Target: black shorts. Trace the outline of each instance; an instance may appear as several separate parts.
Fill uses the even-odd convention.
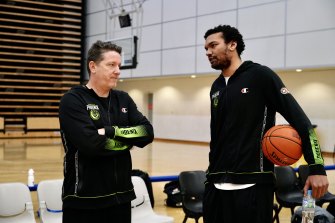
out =
[[[112,206],[107,208],[97,209],[83,209],[65,208],[63,211],[63,223],[90,223],[94,222],[105,223],[131,223],[131,206],[130,201],[129,203],[118,205]]]
[[[274,186],[271,184],[257,184],[248,188],[237,190],[222,190],[215,188],[214,184],[207,183],[204,196],[203,208],[204,216],[204,223],[243,223],[247,222],[258,223],[272,223],[274,192]]]

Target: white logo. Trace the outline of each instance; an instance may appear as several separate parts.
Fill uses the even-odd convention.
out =
[[[213,93],[211,97],[211,99],[218,97],[220,93],[220,91],[216,91],[218,92]]]
[[[290,93],[288,89],[284,87],[280,89],[280,92],[283,94],[289,94]]]
[[[126,108],[121,108],[121,110],[123,113],[127,113],[128,111],[128,109]]]
[[[87,104],[87,110],[99,110],[99,109],[98,105],[92,104]]]
[[[241,88],[241,93],[243,93],[244,94],[249,92],[249,89],[247,88],[243,88],[242,90]]]

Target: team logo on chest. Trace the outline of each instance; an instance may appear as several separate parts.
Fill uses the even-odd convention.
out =
[[[89,112],[90,116],[92,120],[98,120],[100,117],[99,109],[98,105],[93,104],[89,104],[87,105],[87,109]]]
[[[219,96],[220,92],[218,91],[216,92],[215,93],[211,95],[212,102],[214,107],[217,107],[219,100]]]

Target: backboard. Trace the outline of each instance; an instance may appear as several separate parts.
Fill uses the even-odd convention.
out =
[[[129,37],[114,39],[105,40],[105,42],[111,42],[121,47],[122,47],[122,51],[121,56],[122,56],[121,63],[121,69],[131,69],[136,68],[137,64],[137,43],[138,37],[136,36],[132,36],[130,37]]]

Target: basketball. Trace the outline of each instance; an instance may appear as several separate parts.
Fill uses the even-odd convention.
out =
[[[301,139],[298,133],[294,128],[289,125],[276,125],[269,129],[264,136],[262,140],[262,150],[265,157],[273,163],[280,166],[287,166],[295,163],[301,158],[302,154],[302,144]]]

